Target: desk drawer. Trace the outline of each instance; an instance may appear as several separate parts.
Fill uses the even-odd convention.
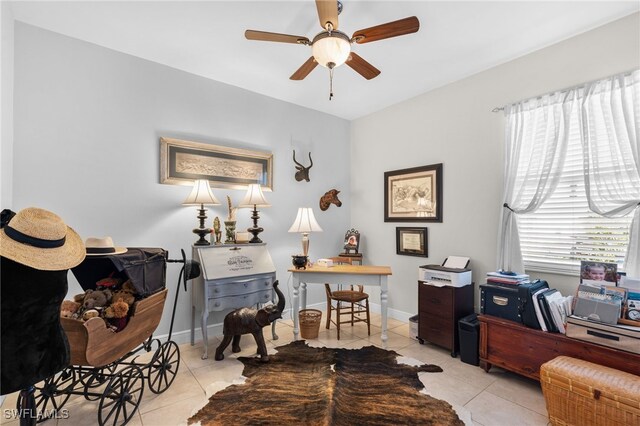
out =
[[[421,313],[419,317],[419,329],[418,336],[423,339],[440,346],[453,350],[453,323],[451,318],[444,318],[434,315]]]
[[[270,277],[254,278],[247,280],[242,280],[225,283],[208,283],[208,298],[216,298],[240,295],[244,295],[250,293],[272,289],[274,278]]]
[[[272,297],[272,289],[260,291],[246,294],[215,298],[208,299],[208,311],[219,311],[236,308],[245,307],[249,307],[258,303],[265,303],[271,301]]]
[[[453,310],[453,294],[452,287],[438,287],[421,282],[419,286],[419,311],[446,317],[451,317]]]

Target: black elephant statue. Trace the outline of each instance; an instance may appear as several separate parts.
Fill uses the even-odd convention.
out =
[[[285,306],[285,300],[284,296],[278,287],[278,281],[274,281],[273,288],[278,297],[278,301],[277,305],[269,305],[260,309],[250,308],[241,308],[233,311],[226,315],[223,325],[223,340],[217,348],[215,355],[215,360],[219,361],[224,359],[224,351],[232,340],[232,352],[236,353],[241,351],[240,344],[241,335],[246,334],[252,334],[258,347],[257,351],[260,356],[262,362],[268,362],[269,360],[262,329],[277,319],[282,318],[281,314]]]

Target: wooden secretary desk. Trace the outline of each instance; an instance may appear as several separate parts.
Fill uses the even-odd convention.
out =
[[[204,349],[202,359],[208,358],[208,347],[207,325],[209,312],[224,311],[268,302],[273,300],[273,284],[276,278],[275,266],[265,244],[233,244],[202,246],[192,246],[192,257],[201,264],[202,274],[193,281],[192,296],[191,343],[194,344],[196,309],[201,311],[201,324]],[[274,339],[277,339],[274,321],[272,330]]]

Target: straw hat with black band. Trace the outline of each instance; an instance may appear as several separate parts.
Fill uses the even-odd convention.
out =
[[[85,257],[85,247],[80,236],[71,228],[66,225],[59,216],[49,211],[33,207],[29,207],[20,211],[5,224],[0,231],[0,255],[19,263],[39,270],[52,271],[70,269],[81,263]]]
[[[90,237],[86,239],[85,243],[87,256],[93,256],[116,255],[124,253],[129,250],[125,247],[116,247],[111,237],[108,236],[99,238],[97,237]]]

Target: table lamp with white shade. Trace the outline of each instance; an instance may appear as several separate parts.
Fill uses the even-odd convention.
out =
[[[313,209],[308,207],[302,207],[298,209],[298,212],[293,224],[287,232],[296,232],[302,234],[302,243],[303,255],[306,259],[308,255],[309,245],[309,239],[308,237],[310,232],[321,232],[323,231],[314,217]]]
[[[207,219],[205,205],[220,205],[220,202],[216,199],[211,190],[208,180],[201,179],[195,181],[192,191],[182,205],[199,205],[199,215],[197,216],[200,221],[199,224],[199,228],[192,229],[194,230],[192,231],[200,237],[198,241],[193,244],[195,245],[207,245],[211,244],[204,238],[207,234],[211,233],[211,229],[204,226],[206,217]]]
[[[248,243],[262,243],[262,240],[257,235],[265,229],[257,226],[259,217],[257,207],[268,207],[272,206],[266,200],[259,184],[250,184],[246,194],[239,207],[253,207],[253,210],[251,218],[253,219],[253,227],[246,229],[254,236]]]

